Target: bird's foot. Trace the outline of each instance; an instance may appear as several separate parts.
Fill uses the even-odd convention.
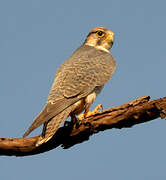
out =
[[[95,114],[100,110],[98,109],[103,109],[102,105],[100,104],[96,106],[96,107],[92,112],[90,111],[89,110],[83,113],[78,116],[79,121],[85,120],[84,119],[94,115]]]

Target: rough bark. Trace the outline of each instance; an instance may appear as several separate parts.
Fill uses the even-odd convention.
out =
[[[144,96],[126,103],[117,107],[110,108],[99,112],[93,116],[88,118],[77,127],[71,123],[63,127],[59,128],[53,138],[48,142],[38,147],[35,146],[36,141],[38,140],[39,136],[28,138],[8,138],[0,137],[0,155],[13,156],[22,156],[33,155],[45,152],[55,148],[61,146],[65,149],[69,148],[72,146],[87,140],[89,140],[89,137],[94,134],[108,129],[117,128],[119,129],[132,127],[134,125],[147,122],[148,121],[153,120],[159,117],[164,118],[166,117],[166,97],[150,101],[149,102],[150,96]]]

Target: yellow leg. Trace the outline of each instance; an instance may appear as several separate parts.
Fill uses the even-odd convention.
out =
[[[78,116],[78,120],[81,121],[85,118],[85,113],[83,113]]]
[[[97,105],[95,109],[91,112],[88,110],[85,112],[79,115],[78,118],[80,120],[82,120],[88,117],[92,116],[98,112],[98,110],[102,108],[102,105],[100,104],[98,105]]]

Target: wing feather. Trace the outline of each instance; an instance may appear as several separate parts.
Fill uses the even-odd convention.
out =
[[[111,77],[115,70],[116,66],[115,60],[111,54],[107,52],[102,51],[90,46],[83,45],[74,52],[72,56],[61,65],[56,74],[55,79],[48,97],[47,104],[40,114],[36,117],[34,121],[24,135],[24,137],[31,133],[34,129],[47,122],[52,118],[82,98],[84,98],[94,90],[98,86],[103,86]]]

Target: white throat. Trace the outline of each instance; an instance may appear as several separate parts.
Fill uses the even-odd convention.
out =
[[[97,49],[102,50],[106,52],[110,53],[109,50],[108,50],[102,46],[96,46]]]
[[[94,47],[100,50],[110,53],[109,50],[108,50],[102,46],[94,46],[93,42],[92,44],[90,43],[89,43],[86,45]]]

